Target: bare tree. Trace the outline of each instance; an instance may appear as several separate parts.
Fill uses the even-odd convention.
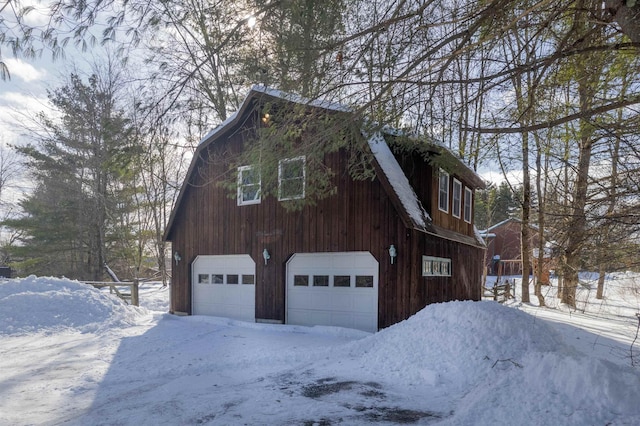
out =
[[[16,180],[19,176],[22,170],[22,164],[17,154],[4,143],[0,141],[0,207],[11,201],[7,201],[7,191],[11,189]]]

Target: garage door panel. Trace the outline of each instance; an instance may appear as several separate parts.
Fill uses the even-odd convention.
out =
[[[335,289],[334,293],[343,293],[341,294],[333,294],[331,298],[331,306],[333,306],[336,311],[344,311],[348,312],[353,311],[355,303],[354,303],[353,299],[350,295],[343,292],[337,291],[343,289]]]
[[[321,311],[302,309],[290,309],[289,312],[289,324],[310,326],[319,325],[331,325],[331,313],[327,311]]]
[[[357,314],[353,316],[354,323],[353,328],[357,329],[366,330],[370,327],[370,324],[375,323],[377,324],[377,313],[373,313],[368,315]]]
[[[193,315],[209,315],[233,318],[248,321],[255,321],[255,284],[241,284],[244,277],[252,277],[255,283],[255,263],[249,255],[230,255],[212,256],[206,255],[197,257],[192,264],[192,274],[194,278],[193,289]],[[207,284],[201,284],[202,280]]]
[[[368,331],[377,331],[378,289],[378,262],[369,252],[343,252],[341,253],[311,253],[295,254],[287,264],[287,322],[292,324],[311,325],[326,325],[356,328]],[[360,276],[371,277],[372,287],[356,287],[356,279]],[[329,286],[313,286],[314,276],[328,276]],[[294,286],[296,276],[307,277],[308,286]],[[340,278],[341,286],[334,286],[336,276]],[[349,277],[348,286],[344,286],[345,277]]]

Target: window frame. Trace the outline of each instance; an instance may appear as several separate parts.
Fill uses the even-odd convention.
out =
[[[439,174],[438,187],[438,209],[444,213],[448,213],[449,211],[450,175],[446,172],[440,168]],[[446,177],[446,190],[443,194],[443,181]],[[445,206],[443,209],[443,201],[445,201]]]
[[[354,288],[375,288],[375,277],[372,275],[360,275],[356,274],[354,278]]]
[[[306,156],[302,155],[297,157],[288,158],[279,160],[278,167],[278,200],[283,201],[300,199],[304,199],[306,195]],[[282,197],[283,169],[283,165],[286,164],[298,161],[302,161],[302,176],[300,177],[284,179],[284,181],[290,181],[300,179],[302,179],[302,193],[292,196]]]
[[[452,215],[456,218],[460,219],[461,217],[462,204],[463,200],[462,190],[463,186],[461,182],[454,177],[453,179],[452,196]],[[456,203],[456,189],[458,190],[457,206]]]
[[[332,287],[339,288],[351,288],[352,286],[352,280],[353,282],[351,275],[332,275],[331,279],[332,283]],[[336,286],[336,277],[339,277],[339,280],[337,280],[340,284]],[[349,285],[344,285],[345,283],[344,281],[346,277],[348,284]]]
[[[261,175],[256,166],[250,165],[245,166],[239,166],[238,169],[237,196],[237,205],[240,206],[246,205],[261,204]],[[258,186],[257,198],[250,200],[244,200],[244,193],[243,189],[250,186],[257,186]],[[243,173],[248,171],[257,171],[256,176],[257,174],[258,179],[257,183],[243,184]]]
[[[452,259],[432,256],[422,255],[422,277],[452,277]]]
[[[464,189],[465,194],[464,201],[464,221],[470,224],[472,223],[473,213],[473,189],[466,187]]]

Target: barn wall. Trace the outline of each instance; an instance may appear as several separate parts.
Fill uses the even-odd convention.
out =
[[[286,211],[282,203],[274,197],[263,198],[260,204],[239,206],[235,197],[229,197],[228,191],[212,182],[209,176],[219,176],[225,172],[227,166],[222,162],[199,161],[199,173],[194,173],[195,179],[185,192],[172,232],[173,249],[181,254],[183,260],[173,267],[172,311],[191,312],[190,265],[197,255],[250,254],[256,263],[256,318],[285,321],[285,284],[286,262],[294,253],[315,252],[370,251],[380,263],[380,288],[395,278],[388,270],[389,261],[388,248],[392,243],[402,252],[408,252],[400,238],[406,234],[406,230],[391,201],[378,180],[354,181],[347,174],[345,156],[331,154],[326,157],[326,162],[336,173],[334,181],[338,188],[338,194],[295,212]],[[233,155],[241,146],[240,136],[236,135],[227,143],[213,144],[215,159]],[[265,247],[272,257],[265,267],[262,254]]]
[[[481,274],[484,257],[484,249],[440,238],[418,231],[410,231],[406,237],[404,246],[410,250],[404,253],[399,252],[397,265],[387,270],[391,278],[387,281],[384,296],[380,297],[380,308],[379,327],[383,328],[405,319],[419,311],[429,304],[457,300],[481,300]],[[422,255],[448,258],[452,260],[452,277],[422,277]],[[392,280],[393,274],[397,272],[397,281]]]

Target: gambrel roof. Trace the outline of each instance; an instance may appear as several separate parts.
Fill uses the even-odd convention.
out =
[[[369,135],[367,130],[362,130],[362,135],[367,141],[373,155],[376,174],[395,206],[406,227],[475,246],[484,246],[483,240],[452,232],[434,225],[411,185],[407,177],[390,149],[387,137],[398,135],[393,130],[385,128],[374,132]],[[312,100],[263,86],[258,85],[252,87],[238,110],[217,127],[206,134],[199,144],[194,154],[192,161],[170,217],[165,233],[165,239],[170,240],[176,213],[179,209],[187,186],[201,152],[210,144],[232,129],[241,124],[247,112],[260,102],[266,102],[279,100],[337,112],[350,113],[352,109],[344,105],[318,100]],[[440,155],[445,155],[456,164],[456,172],[466,179],[474,188],[485,188],[485,183],[481,178],[447,149],[440,146],[432,146],[429,150]]]

